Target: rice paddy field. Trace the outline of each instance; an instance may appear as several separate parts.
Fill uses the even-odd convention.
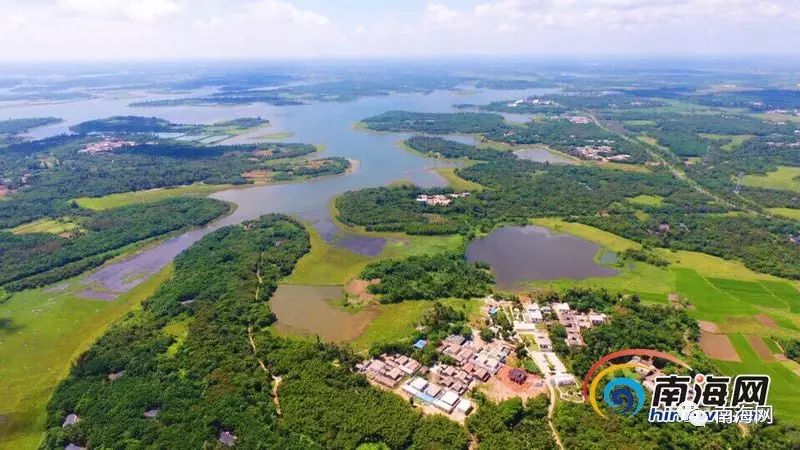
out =
[[[797,400],[800,396],[800,376],[797,372],[798,365],[792,361],[786,362],[775,361],[771,362],[766,362],[759,357],[745,337],[739,333],[732,333],[729,337],[740,358],[741,362],[720,361],[714,361],[726,374],[762,374],[769,375],[771,379],[768,401],[774,408],[774,413],[778,420],[784,420],[800,424],[800,404]]]
[[[688,304],[688,314],[697,320],[713,324],[715,334],[727,336],[740,361],[713,360],[725,374],[768,374],[772,380],[769,403],[773,405],[777,419],[800,423],[800,364],[780,357],[782,351],[773,337],[800,337],[800,293],[795,282],[751,271],[738,262],[728,261],[700,253],[655,249],[658,255],[670,261],[670,267],[663,269],[639,262],[622,262],[619,276],[604,278],[591,278],[583,280],[561,280],[533,283],[532,288],[565,288],[571,286],[599,287],[637,295],[645,302],[669,304],[669,294],[677,295]],[[566,232],[600,244],[608,251],[621,252],[628,248],[637,248],[638,244],[615,235],[583,225],[563,222],[556,219],[537,219],[535,223],[562,232]]]

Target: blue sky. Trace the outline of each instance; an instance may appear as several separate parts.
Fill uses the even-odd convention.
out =
[[[629,55],[638,56],[728,54],[800,54],[800,0],[395,0],[0,0],[0,60],[69,60],[239,58],[420,57],[483,55],[575,56]]]

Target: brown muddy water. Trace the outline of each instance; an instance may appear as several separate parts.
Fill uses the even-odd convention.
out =
[[[354,313],[348,312],[337,306],[334,302],[343,299],[345,295],[342,286],[321,286],[287,285],[280,285],[269,302],[271,310],[276,314],[278,321],[273,328],[279,333],[312,336],[318,336],[325,341],[336,342],[342,342],[352,340],[360,336],[371,322],[376,318],[379,313],[376,309],[368,307]]]

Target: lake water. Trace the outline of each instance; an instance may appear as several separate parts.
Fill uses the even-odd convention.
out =
[[[333,286],[280,285],[270,301],[270,307],[278,318],[278,322],[273,326],[278,333],[318,336],[326,341],[341,342],[352,340],[360,336],[369,324],[378,314],[377,310],[369,307],[355,313],[345,311],[335,306],[333,302],[344,298],[343,287]]]
[[[398,148],[397,143],[409,135],[400,133],[379,133],[355,129],[353,125],[364,118],[390,110],[406,110],[424,112],[454,112],[452,105],[462,103],[484,104],[492,101],[554,92],[545,88],[518,91],[479,90],[467,95],[451,91],[437,91],[427,94],[394,94],[386,96],[367,97],[351,102],[316,103],[297,106],[277,106],[262,104],[230,106],[179,106],[132,108],[127,105],[134,101],[174,98],[177,94],[142,92],[119,93],[89,100],[41,104],[0,104],[0,118],[15,118],[52,116],[64,119],[63,123],[31,130],[30,135],[36,139],[67,132],[69,126],[88,120],[118,115],[134,115],[163,118],[178,123],[197,123],[206,124],[238,118],[259,116],[271,120],[270,132],[288,132],[294,134],[290,141],[324,145],[321,157],[338,156],[359,160],[359,168],[346,175],[317,179],[304,182],[237,189],[216,193],[212,197],[235,203],[238,207],[233,214],[203,228],[190,231],[128,258],[103,266],[90,277],[86,285],[99,285],[102,292],[125,293],[148,275],[159,271],[176,256],[206,234],[222,227],[276,212],[289,214],[312,224],[326,240],[357,252],[372,255],[380,253],[384,240],[345,234],[332,222],[327,207],[334,197],[346,191],[386,185],[396,180],[409,180],[426,187],[443,185],[446,181],[430,169],[437,167],[456,165],[451,162],[425,158]]]
[[[501,289],[516,290],[521,289],[524,281],[549,280],[568,278],[579,279],[585,278],[613,276],[619,273],[614,269],[598,265],[594,260],[594,256],[602,248],[598,245],[570,235],[556,234],[546,228],[535,226],[507,226],[493,231],[485,237],[475,240],[468,245],[466,256],[469,261],[484,261],[490,265],[495,276],[496,282]]]
[[[552,152],[545,148],[541,147],[533,147],[527,149],[519,150],[514,153],[518,156],[518,158],[537,162],[555,164],[574,164],[575,161],[565,156]]]

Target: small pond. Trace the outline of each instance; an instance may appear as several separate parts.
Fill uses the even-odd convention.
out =
[[[271,310],[277,315],[278,322],[273,326],[278,333],[318,336],[326,341],[335,342],[349,341],[361,335],[372,320],[378,315],[378,310],[366,308],[354,313],[346,311],[333,303],[344,298],[344,292],[342,286],[324,286],[280,285],[269,302]]]
[[[574,164],[574,161],[565,156],[548,150],[542,147],[534,147],[516,151],[515,154],[521,159],[537,162],[547,162],[553,164]]]
[[[468,245],[466,256],[469,261],[484,261],[490,265],[494,274],[498,288],[511,290],[520,289],[523,281],[550,280],[567,278],[578,279],[594,277],[614,276],[618,273],[615,269],[598,265],[593,258],[602,249],[599,245],[570,235],[556,234],[546,228],[535,226],[508,226],[496,230],[485,237],[475,240]]]

